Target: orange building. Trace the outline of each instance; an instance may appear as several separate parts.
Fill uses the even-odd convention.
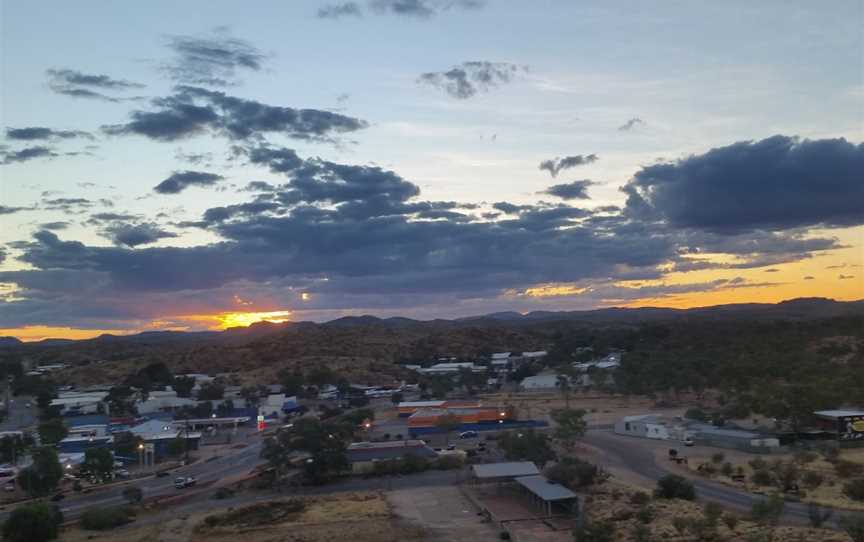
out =
[[[514,417],[514,411],[512,407],[457,407],[455,408],[424,408],[418,410],[408,418],[408,426],[413,428],[424,427],[435,427],[443,417],[451,415],[456,417],[460,424],[473,424],[496,423],[500,421],[511,421]]]
[[[419,410],[428,409],[472,408],[477,408],[481,407],[481,403],[477,401],[472,401],[452,400],[448,401],[444,400],[439,400],[435,401],[425,401],[403,402],[399,403],[397,407],[399,417],[410,416]]]

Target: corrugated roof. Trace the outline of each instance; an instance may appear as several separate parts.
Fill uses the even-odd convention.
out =
[[[544,501],[556,501],[576,498],[577,495],[562,485],[552,482],[542,475],[527,476],[516,478],[515,481],[533,493]]]
[[[539,474],[539,470],[533,462],[501,462],[503,463],[480,464],[471,466],[476,478],[488,478],[511,477],[530,476]]]
[[[864,411],[860,410],[848,410],[839,409],[835,410],[829,410],[817,411],[813,413],[820,416],[831,417],[838,417],[855,416],[864,416]]]
[[[416,444],[401,446],[378,447],[372,448],[351,448],[346,451],[346,456],[350,462],[368,461],[379,460],[377,461],[399,459],[407,455],[417,455],[415,456],[431,459],[437,457],[436,452],[427,446],[422,444]],[[418,441],[406,441],[409,442],[420,442]]]
[[[440,400],[436,401],[416,401],[400,402],[398,405],[399,408],[426,407],[436,407],[444,405],[446,401]]]

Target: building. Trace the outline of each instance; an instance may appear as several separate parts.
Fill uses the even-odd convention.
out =
[[[143,415],[161,412],[173,412],[184,407],[195,407],[199,402],[189,398],[178,397],[176,391],[169,388],[165,390],[156,390],[149,392],[147,400],[137,402],[136,407],[139,413]]]
[[[422,374],[437,375],[453,375],[457,374],[462,370],[469,370],[473,372],[480,373],[486,372],[487,368],[483,366],[477,366],[470,362],[449,362],[445,363],[438,363],[427,368],[422,368],[418,371]]]
[[[188,434],[173,424],[162,420],[149,420],[131,428],[130,432],[141,439],[146,444],[152,444],[155,457],[157,461],[162,458],[168,456],[171,450],[171,442],[181,438],[184,442],[184,447],[188,447],[188,450],[197,450],[201,437],[201,433],[190,431]]]
[[[749,431],[719,428],[703,424],[689,424],[688,432],[693,440],[700,444],[717,447],[750,451],[766,450],[779,447],[781,442],[776,438]]]
[[[483,406],[477,401],[432,400],[434,401],[418,401],[400,402],[397,406],[398,415],[401,417],[407,417],[422,409],[433,408],[441,409],[454,408],[474,408]]]
[[[513,407],[487,407],[459,408],[447,406],[446,408],[427,408],[418,410],[408,417],[408,428],[436,427],[443,417],[454,416],[462,424],[495,424],[512,420],[515,417]]]
[[[533,351],[529,352],[522,352],[520,357],[527,361],[534,361],[541,360],[548,355],[548,351]]]
[[[528,494],[534,504],[542,509],[547,517],[552,517],[554,512],[571,515],[574,509],[574,504],[578,503],[577,495],[567,488],[540,475],[516,477],[514,481]]]
[[[296,396],[286,397],[284,393],[269,394],[261,403],[258,408],[258,415],[267,418],[279,418],[284,415],[296,411],[299,407]]]
[[[107,411],[107,406],[104,400],[108,397],[108,392],[61,392],[56,399],[51,400],[51,406],[59,409],[61,415],[66,416],[75,416],[85,414],[95,414]]]
[[[558,379],[559,375],[555,374],[543,374],[527,377],[520,382],[520,389],[524,391],[553,391],[558,389]]]
[[[349,444],[346,455],[351,464],[352,472],[356,474],[371,472],[375,467],[376,462],[398,460],[410,455],[429,460],[436,458],[438,454],[421,440],[403,440],[401,441],[377,442],[361,442]]]
[[[530,476],[535,476],[540,474],[539,470],[533,462],[524,461],[526,462],[506,462],[482,464],[476,464],[471,466],[473,482],[476,484],[485,483],[492,483],[513,482],[517,477]]]
[[[59,453],[66,454],[82,454],[88,449],[109,447],[113,445],[114,440],[113,436],[83,436],[73,435],[65,438],[59,442],[57,446]]]
[[[676,426],[659,416],[648,414],[642,415],[626,416],[617,422],[614,427],[614,432],[617,434],[643,438],[662,440],[684,440],[686,436],[683,426]]]
[[[813,413],[817,418],[817,424],[823,429],[835,435],[837,440],[845,442],[860,442],[864,441],[864,410],[824,410]]]

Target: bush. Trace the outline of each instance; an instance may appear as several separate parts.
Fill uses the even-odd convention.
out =
[[[864,464],[857,463],[846,460],[838,459],[834,464],[835,471],[840,478],[850,478],[858,476],[864,473]]]
[[[651,501],[651,497],[648,493],[637,491],[631,495],[630,499],[630,503],[637,506],[643,506],[647,504]]]
[[[822,475],[817,472],[812,471],[808,471],[803,474],[802,479],[803,484],[808,490],[812,490],[818,488],[823,483],[824,479]]]
[[[724,462],[725,459],[725,455],[721,452],[717,452],[712,455],[711,459],[712,463],[716,464],[720,464]]]
[[[818,456],[816,453],[808,451],[800,451],[795,456],[795,461],[803,465],[808,464],[816,460]]]
[[[57,538],[60,524],[63,520],[63,516],[58,507],[43,503],[33,503],[15,508],[11,513],[2,528],[3,540],[9,542],[45,542]]]
[[[772,485],[774,480],[772,475],[769,471],[762,469],[764,470],[756,470],[751,477],[751,481],[756,485],[763,486]]]
[[[604,479],[604,472],[597,466],[582,460],[575,458],[565,457],[558,463],[546,469],[545,474],[549,479],[566,487],[573,489],[590,486],[597,483],[601,483]]]
[[[753,503],[751,509],[751,518],[756,522],[765,525],[777,525],[785,507],[785,503],[782,496],[775,494],[764,500],[758,500]]]
[[[683,535],[686,531],[688,527],[689,522],[687,518],[679,516],[675,516],[672,520],[673,527],[675,528],[678,533]]]
[[[656,515],[654,509],[649,506],[644,506],[636,513],[636,517],[639,522],[643,524],[650,524],[654,520]]]
[[[710,502],[703,505],[703,516],[708,525],[712,528],[715,528],[720,518],[723,514],[723,507],[716,503]]]
[[[854,515],[849,515],[840,518],[838,522],[842,530],[843,530],[849,535],[853,542],[864,542],[864,514],[858,514]]]
[[[81,517],[81,525],[84,530],[109,530],[129,523],[134,520],[134,515],[131,509],[127,507],[94,507],[85,511]]]
[[[755,471],[765,470],[769,467],[766,461],[760,457],[758,457],[748,462],[751,468]]]
[[[722,465],[721,469],[721,473],[725,476],[730,477],[734,474],[734,468],[732,464],[728,462],[727,462]]]
[[[598,522],[591,522],[573,530],[574,542],[613,542],[615,538],[615,525],[610,522],[596,521]]]
[[[707,422],[710,416],[703,410],[699,408],[691,408],[686,411],[684,415],[685,418],[701,422]]]
[[[734,531],[739,523],[739,519],[737,515],[731,514],[725,514],[721,517],[723,522],[729,530]]]
[[[655,497],[667,499],[675,499],[694,500],[696,496],[695,488],[691,482],[681,476],[670,474],[658,480],[658,486],[655,492]]]
[[[844,494],[851,499],[857,501],[864,501],[864,478],[860,479],[853,480],[845,484],[843,490]]]
[[[463,464],[462,460],[459,456],[455,455],[444,455],[439,457],[432,463],[432,467],[436,469],[443,470],[450,470],[457,469],[461,468]]]
[[[214,493],[212,497],[213,499],[218,500],[227,499],[232,497],[235,495],[235,491],[228,487],[219,487]]]

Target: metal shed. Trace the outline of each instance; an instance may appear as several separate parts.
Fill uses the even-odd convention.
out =
[[[547,516],[552,516],[552,504],[559,503],[565,504],[569,507],[578,496],[567,488],[557,483],[553,482],[541,475],[519,477],[514,480],[530,493],[535,503],[541,506],[545,512]]]

